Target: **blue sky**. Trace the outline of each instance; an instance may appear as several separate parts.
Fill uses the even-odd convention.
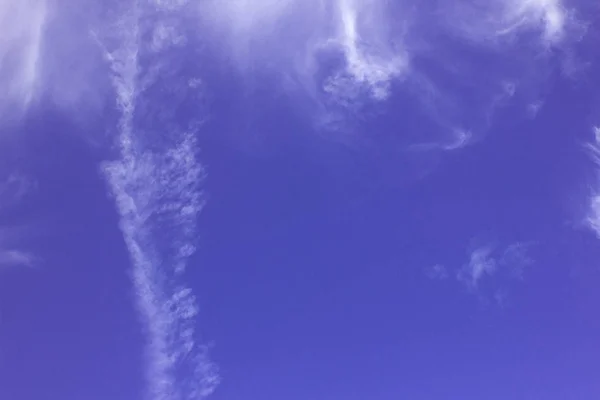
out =
[[[600,10],[592,1],[516,0],[437,2],[330,0],[120,1],[71,5],[44,0],[0,1],[0,398],[15,400],[177,400],[484,399],[588,400],[599,397],[600,322],[597,317],[600,279],[600,103],[597,42]]]

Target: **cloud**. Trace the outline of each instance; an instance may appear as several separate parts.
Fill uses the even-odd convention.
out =
[[[426,271],[427,276],[431,279],[438,280],[444,280],[448,278],[449,276],[448,272],[445,266],[440,264],[436,264],[431,267],[427,268]]]
[[[22,201],[24,197],[36,189],[37,185],[36,181],[22,174],[13,171],[6,179],[4,183],[0,185],[0,209],[13,206]]]
[[[600,157],[600,127],[594,126],[592,130],[594,135],[594,139],[587,147],[593,161],[599,170],[596,176],[598,181],[594,186],[588,201],[588,208],[584,219],[585,225],[595,233],[600,240],[600,182]]]
[[[19,250],[13,249],[0,249],[0,269],[8,267],[14,267],[19,266],[31,267],[37,262],[37,258],[30,253]]]
[[[105,72],[99,58],[100,52],[95,48],[90,32],[98,22],[99,9],[88,2],[72,4],[67,7],[58,7],[56,2],[49,0],[0,0],[0,94],[0,125],[18,124],[26,114],[37,106],[53,107],[66,114],[74,122],[90,125],[97,122],[96,114],[104,106],[107,99]]]
[[[457,268],[449,268],[441,264],[437,264],[425,270],[426,274],[430,279],[443,280],[449,278],[455,278],[458,283],[466,288],[468,292],[476,295],[482,301],[486,302],[492,300],[501,306],[506,304],[512,286],[516,282],[524,279],[526,268],[534,263],[534,259],[530,255],[533,242],[514,242],[502,247],[496,243],[473,241],[472,245],[467,254],[467,260]]]
[[[46,1],[42,0],[33,0],[13,1],[1,0],[0,5],[0,85],[3,89],[0,93],[0,119],[8,118],[8,110],[20,112],[35,100],[40,83],[39,79],[41,64],[40,59],[42,52],[43,37],[48,17],[48,11]]]
[[[19,122],[39,105],[63,112],[73,121],[88,125],[102,119],[102,125],[108,120],[104,106],[110,103],[116,105],[120,116],[115,143],[119,158],[104,165],[104,171],[121,215],[121,228],[133,263],[132,272],[138,310],[145,320],[148,334],[147,359],[148,390],[154,399],[204,398],[215,389],[219,380],[217,369],[208,356],[207,347],[197,342],[196,325],[197,304],[193,292],[182,282],[186,261],[194,251],[195,221],[203,203],[199,186],[204,172],[196,159],[194,138],[199,119],[181,121],[177,112],[183,98],[192,98],[198,80],[188,79],[180,85],[173,78],[182,71],[170,50],[187,44],[181,21],[185,18],[187,0],[151,0],[147,2],[124,2],[106,7],[87,2],[61,7],[49,0],[0,1],[0,124]],[[23,176],[13,174],[0,189],[0,206],[15,205],[34,186]],[[14,238],[8,236],[0,241],[0,265],[31,265],[35,258],[12,243]],[[161,96],[172,108],[151,101],[153,90],[162,91]],[[187,89],[182,95],[180,86]]]
[[[220,380],[216,365],[209,359],[207,347],[198,343],[196,329],[198,309],[196,298],[183,279],[187,261],[194,251],[196,218],[203,205],[201,189],[204,171],[196,159],[196,130],[199,122],[196,117],[178,118],[178,107],[193,105],[194,94],[191,90],[198,86],[198,81],[187,77],[174,57],[165,58],[171,48],[185,44],[185,34],[172,23],[173,14],[182,13],[175,2],[167,2],[152,8],[152,23],[147,23],[149,11],[139,7],[124,8],[116,19],[96,33],[96,39],[110,70],[120,117],[115,144],[119,153],[117,158],[103,165],[103,172],[116,203],[120,218],[120,225],[132,264],[133,285],[136,296],[136,306],[145,324],[147,335],[146,360],[146,379],[148,394],[153,400],[203,399],[213,392]],[[160,102],[155,101],[154,92],[160,92]]]
[[[449,23],[455,31],[472,42],[492,46],[497,46],[513,42],[520,35],[532,34],[536,41],[544,47],[549,48],[560,44],[572,36],[580,34],[583,26],[576,18],[574,9],[567,8],[561,0],[494,0],[488,1],[479,0],[472,2],[456,2],[446,6],[445,11],[450,14]]]
[[[368,112],[386,107],[414,122],[394,127],[403,150],[421,153],[456,151],[481,140],[493,124],[497,111],[510,102],[517,102],[532,115],[539,109],[541,89],[551,71],[552,57],[565,58],[570,46],[585,30],[575,11],[558,0],[488,0],[424,3],[377,0],[208,0],[197,4],[196,14],[198,35],[205,38],[208,48],[222,60],[228,60],[237,77],[251,88],[258,81],[285,95],[294,109],[313,121],[319,131],[350,131],[353,124],[363,121]]]
[[[486,276],[491,276],[496,272],[497,266],[497,260],[491,256],[493,249],[491,246],[486,246],[474,249],[470,255],[468,263],[464,264],[462,268],[458,272],[456,276],[458,280],[464,283],[471,289],[475,289],[478,287],[480,280]]]
[[[347,97],[349,89],[364,87],[371,98],[375,100],[385,100],[389,95],[391,82],[407,73],[409,69],[409,56],[401,43],[392,44],[391,39],[384,34],[385,25],[389,23],[384,16],[385,11],[376,1],[338,0],[338,24],[336,37],[329,40],[329,43],[339,47],[344,56],[344,66],[327,79],[324,86],[324,91],[332,95]]]
[[[31,252],[21,249],[23,236],[29,236],[29,229],[19,229],[3,226],[0,230],[0,269],[11,267],[31,267],[38,263],[38,259]],[[10,215],[16,206],[21,203],[28,194],[35,189],[36,185],[35,181],[22,174],[16,173],[11,173],[0,186],[0,216]]]
[[[533,258],[529,256],[530,249],[534,243],[530,242],[518,242],[508,245],[498,259],[498,265],[507,270],[507,277],[522,280],[524,277],[525,268],[533,264],[534,262]]]
[[[204,24],[209,26],[219,33],[219,47],[226,53],[233,52],[236,68],[245,74],[256,73],[257,68],[271,72],[278,77],[281,87],[285,87],[297,94],[301,93],[320,104],[353,105],[364,97],[376,101],[383,101],[389,96],[392,81],[404,78],[410,68],[410,59],[401,37],[402,19],[395,18],[393,25],[388,17],[389,5],[382,1],[332,0],[283,1],[267,0],[215,0],[201,3],[199,14]]]

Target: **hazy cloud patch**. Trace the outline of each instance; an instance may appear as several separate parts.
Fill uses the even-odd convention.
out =
[[[587,146],[592,160],[598,170],[596,173],[597,182],[592,185],[591,192],[589,197],[587,211],[584,220],[585,225],[595,233],[600,240],[600,126],[594,126],[592,129],[593,135],[593,139]]]
[[[468,293],[475,295],[484,302],[494,301],[499,305],[504,305],[509,297],[512,287],[515,283],[524,279],[527,268],[535,263],[531,253],[532,242],[515,242],[504,246],[491,242],[474,241],[467,252],[467,259],[462,265],[451,268],[439,264],[426,268],[425,272],[428,278],[438,280],[452,279],[466,289]]]

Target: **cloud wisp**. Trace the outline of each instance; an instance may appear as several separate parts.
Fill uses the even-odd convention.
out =
[[[23,236],[28,236],[28,232],[9,226],[10,227],[3,226],[0,230],[0,270],[9,267],[31,267],[37,264],[39,260],[32,252],[28,251],[23,248]],[[14,210],[36,187],[36,182],[22,174],[12,172],[4,181],[0,186],[0,218],[7,215],[11,215]]]
[[[104,38],[115,45],[110,48],[104,46],[104,55],[111,69],[118,108],[121,114],[117,144],[119,155],[116,160],[106,163],[103,170],[115,199],[121,218],[120,224],[133,266],[132,274],[138,308],[148,336],[146,376],[150,398],[154,400],[188,400],[205,398],[214,390],[220,380],[215,366],[208,357],[207,348],[197,342],[195,331],[197,304],[191,289],[184,284],[183,276],[187,259],[193,254],[196,217],[203,205],[200,187],[204,173],[195,156],[196,149],[194,140],[198,122],[194,117],[184,123],[174,118],[177,107],[181,107],[190,88],[177,73],[175,60],[163,60],[165,50],[180,43],[182,36],[166,24],[148,20],[166,18],[179,10],[172,2],[163,6],[149,3],[147,9],[136,4],[122,10],[119,17],[98,38],[100,44]]]
[[[51,107],[67,114],[75,122],[85,122],[86,117],[94,116],[102,107],[106,98],[106,80],[98,52],[94,47],[92,38],[89,34],[89,26],[94,25],[98,9],[92,3],[86,2],[69,4],[69,7],[63,7],[64,3],[50,0],[0,0],[0,124],[20,124],[28,111],[37,106]]]
[[[429,279],[442,280],[452,279],[464,286],[469,293],[475,294],[482,300],[486,302],[492,297],[501,307],[505,302],[509,292],[509,287],[513,282],[523,280],[526,268],[535,262],[529,253],[532,243],[516,242],[503,247],[490,243],[486,243],[473,246],[468,252],[467,261],[457,268],[452,269],[440,264],[427,268],[425,272]]]
[[[455,151],[477,141],[489,127],[496,110],[509,101],[522,101],[524,110],[534,101],[539,101],[539,87],[544,84],[544,71],[550,69],[546,62],[555,55],[553,49],[565,48],[585,31],[572,7],[568,7],[560,0],[509,0],[441,2],[422,4],[406,0],[395,2],[380,0],[255,0],[210,0],[199,3],[197,10],[199,31],[205,33],[214,49],[228,59],[243,78],[271,76],[274,86],[288,94],[293,101],[307,103],[311,118],[316,114],[321,127],[337,127],[326,122],[356,118],[365,106],[391,101],[402,101],[398,113],[425,114],[438,131],[434,134],[423,133],[406,148],[418,151]]]
[[[600,183],[596,183],[593,188],[588,201],[588,208],[584,219],[585,225],[591,229],[600,240]],[[587,145],[590,154],[595,165],[599,170],[596,174],[598,182],[600,182],[600,127],[594,125],[593,130],[594,138],[592,142]]]
[[[22,113],[31,102],[35,100],[38,90],[44,32],[48,17],[48,8],[45,0],[31,0],[15,1],[1,0],[0,5],[0,88],[0,119],[9,118],[9,113]]]
[[[469,256],[469,260],[458,272],[456,276],[458,280],[465,284],[469,289],[474,290],[479,286],[481,280],[486,277],[493,276],[497,269],[497,260],[492,255],[493,247],[489,245],[474,249]]]
[[[179,70],[170,71],[175,62],[170,51],[185,44],[185,36],[180,28],[180,19],[186,12],[186,0],[149,0],[97,5],[87,2],[64,7],[64,3],[47,0],[0,1],[0,124],[20,123],[37,106],[62,111],[72,122],[88,124],[106,111],[104,107],[114,93],[119,116],[114,160],[103,165],[103,171],[118,207],[123,235],[133,263],[132,274],[138,308],[148,336],[147,359],[147,379],[149,396],[154,400],[202,399],[213,391],[219,380],[215,365],[210,361],[206,347],[197,341],[196,326],[197,303],[183,276],[187,260],[194,251],[195,219],[203,204],[200,186],[204,173],[196,158],[195,136],[200,121],[194,116],[180,120],[176,114],[184,101],[192,102],[196,90],[193,78]],[[31,265],[36,258],[2,238],[0,245],[0,265]],[[0,190],[0,205],[13,204],[26,188],[24,180],[14,174]],[[97,138],[82,137],[95,142]]]
[[[519,35],[531,33],[533,40],[547,49],[559,45],[564,41],[570,39],[569,35],[578,33],[583,27],[575,17],[574,9],[566,7],[562,0],[495,0],[487,1],[478,0],[471,2],[462,2],[445,5],[445,11],[449,13],[453,30],[472,42],[488,46],[499,46],[514,42]]]
[[[377,0],[360,1],[354,0],[310,0],[306,1],[286,0],[282,1],[264,0],[253,1],[239,0],[210,1],[201,3],[198,10],[199,19],[203,25],[217,33],[217,46],[224,54],[233,55],[234,65],[243,75],[263,70],[272,73],[281,88],[285,88],[294,96],[304,96],[318,106],[325,107],[332,104],[353,107],[364,98],[381,102],[389,97],[393,81],[402,79],[410,70],[410,60],[402,42],[403,29],[401,20],[396,19],[393,25],[387,21],[387,9],[385,3]]]

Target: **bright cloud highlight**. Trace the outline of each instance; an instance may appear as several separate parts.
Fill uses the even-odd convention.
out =
[[[9,110],[22,112],[36,97],[40,84],[39,79],[41,64],[41,58],[44,33],[48,17],[47,5],[45,0],[27,0],[19,1],[1,0],[0,5],[0,85],[2,89],[0,93],[0,119],[8,118],[7,114]]]
[[[550,57],[562,57],[547,50],[568,45],[568,41],[584,31],[573,9],[565,6],[561,0],[509,0],[442,2],[426,6],[410,1],[388,2],[381,0],[282,0],[211,0],[197,4],[198,30],[224,59],[228,59],[243,81],[268,76],[276,89],[286,93],[292,104],[302,103],[300,109],[306,109],[313,119],[316,114],[319,127],[334,128],[347,127],[342,121],[359,115],[365,106],[401,101],[403,105],[397,112],[428,115],[430,124],[435,128],[406,143],[406,149],[412,151],[454,151],[479,141],[492,124],[497,110],[509,102],[522,101],[523,114],[531,114],[531,103],[540,101],[540,89],[544,84],[544,76],[551,69],[546,64]],[[472,57],[473,52],[482,53],[480,58]],[[490,63],[482,66],[481,60]]]

